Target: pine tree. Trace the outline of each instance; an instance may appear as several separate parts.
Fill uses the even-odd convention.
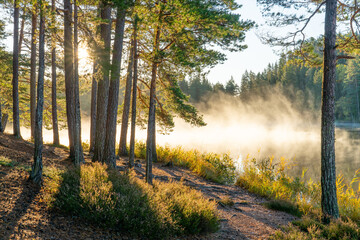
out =
[[[44,11],[45,7],[43,0],[39,0],[38,5],[40,8],[40,24],[39,29],[40,27],[39,36],[39,70],[38,77],[37,96],[37,100],[35,128],[35,133],[34,137],[35,142],[34,147],[34,162],[30,176],[30,179],[37,184],[41,184],[42,180],[42,153],[43,147],[42,130],[43,116],[44,94],[44,86],[45,64],[45,15]]]
[[[13,92],[12,97],[13,95],[13,128],[14,136],[18,138],[21,138],[20,129],[19,108],[19,87],[18,89],[19,81],[19,2],[18,0],[14,0],[14,27],[13,48],[13,78],[12,82]]]
[[[59,135],[58,120],[57,113],[57,91],[56,87],[57,87],[56,66],[56,35],[55,20],[56,8],[55,4],[55,0],[52,0],[51,11],[52,9],[51,16],[52,27],[51,40],[51,60],[52,82],[52,93],[51,91],[52,101],[51,103],[52,107],[52,116],[53,138],[53,143],[54,145],[58,145],[60,144]]]
[[[101,2],[99,6],[100,13],[102,21],[100,28],[100,36],[102,44],[102,49],[97,52],[99,55],[99,63],[101,67],[102,78],[98,82],[97,99],[96,124],[96,128],[95,141],[93,161],[105,162],[104,155],[104,150],[106,134],[107,129],[106,128],[107,115],[109,92],[109,84],[110,62],[110,55],[111,33],[111,9],[109,5],[105,2]]]
[[[126,144],[128,127],[129,113],[130,108],[131,92],[131,85],[133,77],[134,55],[133,53],[134,51],[133,41],[131,41],[130,51],[128,64],[126,80],[125,91],[123,109],[121,125],[121,128],[120,137],[118,155],[120,156],[124,156],[128,155],[127,152],[127,148]]]
[[[117,115],[118,109],[119,89],[120,75],[121,65],[123,46],[124,30],[125,22],[125,9],[122,7],[118,7],[117,11],[117,15],[115,31],[115,38],[114,42],[113,51],[111,73],[110,83],[108,104],[107,111],[106,133],[104,154],[104,158],[110,166],[116,166],[115,146],[116,138],[116,133]]]
[[[137,99],[137,89],[138,67],[138,61],[137,40],[137,33],[138,21],[138,17],[139,16],[135,15],[134,23],[133,42],[133,50],[134,62],[133,67],[134,67],[133,71],[133,75],[132,96],[132,100],[131,121],[131,131],[130,142],[129,163],[129,167],[131,168],[134,166],[135,154],[134,155],[135,147],[135,137],[136,117],[136,113],[137,109],[136,105]]]

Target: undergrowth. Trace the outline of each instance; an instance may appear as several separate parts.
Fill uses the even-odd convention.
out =
[[[305,170],[301,177],[292,177],[286,174],[286,169],[292,168],[283,157],[279,163],[274,163],[273,158],[269,158],[258,161],[254,158],[248,156],[243,162],[243,170],[235,184],[255,193],[271,200],[264,204],[270,208],[287,212],[299,217],[303,215],[303,219],[291,225],[282,232],[278,232],[273,239],[359,239],[360,211],[360,189],[355,189],[360,179],[360,170],[357,171],[352,181],[347,183],[342,175],[337,176],[337,194],[340,214],[343,219],[333,222],[329,225],[321,225],[321,187],[320,183],[310,180],[306,182],[304,178]],[[337,238],[338,234],[343,234],[344,238]],[[303,225],[306,227],[298,227]]]
[[[3,156],[0,156],[0,166],[14,167],[16,164],[16,162]]]
[[[360,229],[358,225],[354,222],[349,219],[345,220],[340,220],[334,221],[327,225],[323,224],[308,217],[302,219],[294,222],[283,228],[283,231],[278,231],[269,239],[278,240],[293,240],[297,239],[308,240],[336,240],[340,239],[345,240],[356,240],[360,239]]]
[[[173,182],[165,183],[155,181],[153,186],[149,185],[138,179],[132,173],[122,174],[99,163],[88,164],[77,168],[72,168],[59,174],[55,174],[45,180],[45,201],[53,208],[69,214],[74,214],[91,222],[110,228],[132,233],[136,233],[141,237],[157,239],[180,234],[192,234],[216,231],[218,227],[218,218],[215,203],[205,199],[201,193],[182,184]]]
[[[167,146],[157,146],[157,153],[158,161],[166,164],[171,163],[175,165],[188,168],[202,177],[215,182],[224,184],[225,183],[234,183],[236,175],[236,168],[233,160],[229,154],[202,153],[199,151],[194,149],[192,150],[184,150],[181,146],[173,147]],[[135,153],[136,157],[141,158],[145,158],[146,154],[146,144],[143,142],[137,142],[135,146]]]
[[[14,168],[18,170],[21,170],[29,172],[31,171],[31,167],[27,165],[21,164],[20,165],[17,161],[9,159],[3,156],[0,156],[0,166],[2,166]]]

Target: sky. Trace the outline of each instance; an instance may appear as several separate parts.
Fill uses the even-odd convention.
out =
[[[256,73],[261,71],[267,67],[269,63],[275,63],[279,58],[278,54],[281,49],[275,49],[262,43],[257,35],[258,33],[270,31],[275,32],[280,35],[286,35],[289,31],[293,32],[295,28],[293,27],[286,29],[280,29],[270,28],[265,25],[267,23],[261,14],[260,9],[257,5],[256,0],[237,0],[238,3],[243,5],[243,7],[235,12],[240,14],[242,19],[249,19],[255,21],[259,26],[259,28],[252,28],[246,35],[245,44],[247,44],[248,48],[241,52],[237,52],[233,53],[229,52],[225,52],[227,56],[227,61],[212,68],[208,76],[209,81],[213,83],[219,82],[224,83],[230,79],[232,75],[236,83],[240,85],[242,75],[246,70],[250,70]],[[324,31],[324,16],[320,14],[315,16],[309,24],[306,30],[307,36],[315,37]],[[303,26],[299,25],[298,28]]]
[[[241,15],[241,19],[246,19],[253,20],[260,27],[251,29],[246,35],[245,44],[249,47],[241,52],[225,52],[227,59],[224,63],[216,66],[209,71],[208,78],[210,82],[214,83],[218,82],[222,83],[226,83],[232,76],[237,84],[240,85],[242,74],[247,70],[257,73],[266,68],[269,63],[275,63],[279,58],[278,54],[282,50],[279,48],[275,49],[265,44],[263,44],[257,35],[264,32],[275,32],[280,35],[285,35],[290,31],[294,31],[295,27],[293,26],[287,29],[269,28],[261,14],[260,9],[257,5],[256,0],[237,0],[238,3],[244,6],[235,12]],[[324,28],[323,23],[323,15],[315,15],[315,17],[306,28],[307,36],[311,36],[315,37],[322,33]],[[12,35],[4,42],[10,51],[12,48]],[[6,27],[7,32],[11,33],[13,29],[13,25],[11,24]],[[299,25],[298,28],[303,26]]]

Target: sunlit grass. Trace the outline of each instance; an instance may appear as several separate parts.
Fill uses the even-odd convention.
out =
[[[173,182],[165,183],[155,181],[153,186],[149,185],[135,177],[134,173],[122,174],[99,163],[94,163],[81,166],[81,168],[73,168],[65,172],[53,173],[53,177],[45,179],[45,200],[51,207],[70,214],[75,215],[101,226],[135,234],[141,237],[157,239],[180,234],[191,234],[216,231],[218,227],[218,218],[215,203],[205,199],[201,193],[182,184]]]
[[[200,176],[212,181],[219,183],[234,183],[236,176],[236,169],[234,161],[229,154],[203,153],[195,149],[191,150],[186,150],[180,146],[174,147],[167,146],[157,146],[157,151],[158,161],[166,164],[171,163],[175,165],[188,168]],[[146,144],[143,142],[137,142],[135,148],[135,153],[136,157],[141,158],[145,158],[146,154]]]
[[[355,189],[359,181],[359,171],[357,171],[352,181],[347,184],[341,174],[337,178],[337,194],[340,213],[342,220],[334,222],[327,226],[321,225],[321,187],[320,183],[310,180],[305,182],[304,171],[302,177],[292,177],[286,174],[286,170],[292,167],[282,158],[279,163],[275,164],[272,157],[258,161],[254,158],[248,156],[243,162],[243,171],[237,180],[236,184],[252,192],[272,200],[265,204],[270,208],[285,211],[297,216],[304,215],[305,219],[296,223],[306,225],[306,233],[304,229],[299,229],[295,223],[286,228],[285,232],[278,232],[273,238],[278,239],[340,239],[333,236],[338,236],[339,232],[343,232],[346,239],[359,239],[359,232],[353,233],[353,229],[358,229],[360,224],[360,189]],[[310,220],[310,218],[313,224],[309,224]],[[320,225],[324,227],[319,228]]]

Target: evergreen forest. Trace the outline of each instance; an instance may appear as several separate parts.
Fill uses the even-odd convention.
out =
[[[256,0],[257,15],[251,2],[235,0],[0,0],[0,151],[0,239],[360,239],[360,167],[358,159],[360,142],[360,54],[360,10],[357,0]],[[305,140],[310,158],[304,157],[297,162],[289,157],[262,156],[258,153],[241,153],[239,157],[225,150],[218,152],[207,145],[211,131],[218,135],[217,145],[223,147],[220,136],[242,135],[245,142],[255,139],[250,132],[233,124],[230,134],[224,130],[232,117],[220,116],[228,100],[229,109],[235,105],[245,106],[240,114],[233,107],[231,115],[242,114],[249,128],[258,134],[255,138],[269,139],[265,146],[279,145],[272,151],[281,150],[287,143]],[[229,53],[242,54],[253,43],[245,41],[248,34],[255,32],[263,45],[280,49],[277,62],[270,63],[260,72],[246,71],[240,76],[209,81],[207,73],[220,64],[226,64]],[[186,140],[189,145],[158,144],[160,134],[171,135],[174,130],[178,130],[177,140]],[[295,110],[302,123],[312,123],[313,132],[298,125],[289,129],[288,109]],[[274,96],[286,100],[291,106],[281,112],[282,121],[277,122]],[[308,35],[309,24],[318,16],[322,19],[316,37]],[[206,110],[217,111],[215,121],[224,124],[216,129],[209,127],[215,120],[208,118]],[[274,122],[259,122],[253,117],[246,118],[246,113],[255,110],[259,116]],[[195,140],[185,133],[204,129]],[[248,20],[239,13],[244,10],[255,14]],[[306,176],[309,167],[315,174],[315,180]],[[265,107],[272,116],[260,114]],[[186,123],[186,129],[177,127],[178,123]],[[347,170],[349,177],[343,174],[344,165]],[[285,136],[289,141],[277,141]],[[260,35],[260,28],[268,30]]]

